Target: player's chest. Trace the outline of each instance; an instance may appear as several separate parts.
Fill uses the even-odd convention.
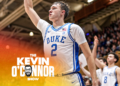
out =
[[[47,44],[55,42],[53,43],[57,42],[55,43],[65,43],[67,39],[68,42],[69,38],[68,33],[66,29],[65,31],[61,29],[62,30],[57,31],[54,31],[50,29],[51,30],[48,30],[46,35],[45,40]]]
[[[45,37],[50,36],[58,36],[56,35],[63,36],[68,36],[68,32],[66,28],[63,28],[57,31],[52,30],[54,29],[49,29],[45,35],[47,36]]]
[[[103,71],[103,75],[108,76],[115,76],[115,71],[111,69],[106,69],[104,70]]]

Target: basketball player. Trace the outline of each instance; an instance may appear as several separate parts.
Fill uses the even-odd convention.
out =
[[[101,86],[120,86],[120,68],[114,64],[118,62],[119,58],[114,52],[110,52],[108,55],[107,60],[108,66],[106,66],[103,62],[99,62],[101,61],[96,58],[95,61],[96,65],[101,69],[102,69],[102,77]],[[97,39],[97,37],[94,38]],[[96,52],[95,50],[94,52]]]
[[[82,68],[82,63],[83,62],[79,61],[80,65],[80,67],[85,75],[89,77],[91,77],[91,76],[90,72],[83,67]],[[102,70],[101,69],[97,69],[96,72],[98,80],[101,84],[102,81]],[[106,65],[107,62],[106,59],[101,57],[100,59],[99,57],[100,62],[104,63]]]
[[[94,38],[94,46],[92,52],[94,58],[95,60],[97,56],[96,55],[97,47],[98,43],[98,39],[96,35]],[[102,76],[103,70],[101,69],[97,69],[96,72],[98,80],[101,84],[102,81]],[[88,71],[83,67],[82,66],[82,61],[79,61],[80,65],[80,67],[85,75],[89,77],[91,77],[91,75],[89,71]],[[99,57],[99,61],[104,64],[107,65],[107,60],[106,59],[101,57],[100,59]]]
[[[33,8],[33,5],[32,0],[24,0],[24,2],[25,10],[28,15],[32,21],[33,23],[42,33],[44,44],[44,49],[45,57],[49,57],[50,59],[50,64],[54,65],[55,69],[55,76],[57,77],[48,78],[47,76],[45,86],[84,86],[82,78],[80,74],[78,73],[80,69],[79,65],[78,56],[78,47],[80,46],[87,60],[88,65],[91,74],[93,86],[96,86],[96,74],[95,69],[94,60],[92,57],[90,49],[87,42],[83,31],[78,25],[69,23],[65,23],[64,20],[68,15],[69,13],[69,8],[67,4],[61,1],[55,2],[53,4],[50,8],[49,13],[49,20],[52,21],[52,25],[51,25],[47,22],[39,17]]]
[[[119,58],[114,52],[112,52],[108,54],[107,60],[108,66],[107,66],[99,61],[100,60],[96,59],[96,64],[99,68],[103,69],[102,82],[102,86],[120,86],[120,68],[114,64],[118,62]]]

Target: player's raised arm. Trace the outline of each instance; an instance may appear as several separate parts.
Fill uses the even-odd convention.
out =
[[[86,58],[88,66],[88,68],[90,72],[92,79],[93,82],[93,86],[97,86],[95,85],[94,84],[98,83],[96,81],[97,77],[96,79],[96,71],[94,59],[93,60],[92,54],[87,42],[84,43],[80,45],[80,46]]]
[[[118,68],[116,69],[117,79],[118,85],[116,86],[120,86],[120,68]]]
[[[32,0],[24,0],[24,4],[25,10],[28,15],[35,26],[37,27],[38,22],[40,19],[40,18],[33,8],[33,4]]]
[[[93,54],[94,59],[96,59],[97,55],[96,51],[97,52],[98,39],[97,36],[94,36],[94,46],[92,52],[92,56]]]
[[[92,52],[92,56],[93,56],[95,60],[95,64],[98,65],[96,66],[103,69],[106,65],[105,64],[100,62],[98,59],[97,57],[96,59],[97,53],[96,54],[97,50],[98,40],[97,36],[94,36],[94,46]]]

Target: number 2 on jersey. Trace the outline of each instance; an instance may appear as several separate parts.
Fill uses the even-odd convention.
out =
[[[55,56],[57,55],[52,53],[57,50],[57,44],[52,44],[51,47],[55,49],[52,49],[51,52],[51,56]]]
[[[104,83],[107,83],[107,76],[105,76],[104,79]]]

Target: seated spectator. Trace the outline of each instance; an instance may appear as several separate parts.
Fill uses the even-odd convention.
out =
[[[107,39],[106,46],[110,46],[111,43],[110,38],[111,37],[107,37]]]
[[[117,45],[116,50],[120,51],[120,41],[118,41]]]
[[[92,86],[92,82],[91,78],[90,78],[86,76],[85,78],[84,76],[85,82],[85,86]]]
[[[104,38],[103,37],[100,41],[101,46],[106,47],[106,42]]]
[[[116,45],[117,47],[117,39],[113,39],[112,44],[112,45]]]
[[[112,46],[112,52],[115,52],[116,50],[116,45],[114,43]]]
[[[101,53],[103,57],[105,54],[105,48],[103,47],[101,47]]]

